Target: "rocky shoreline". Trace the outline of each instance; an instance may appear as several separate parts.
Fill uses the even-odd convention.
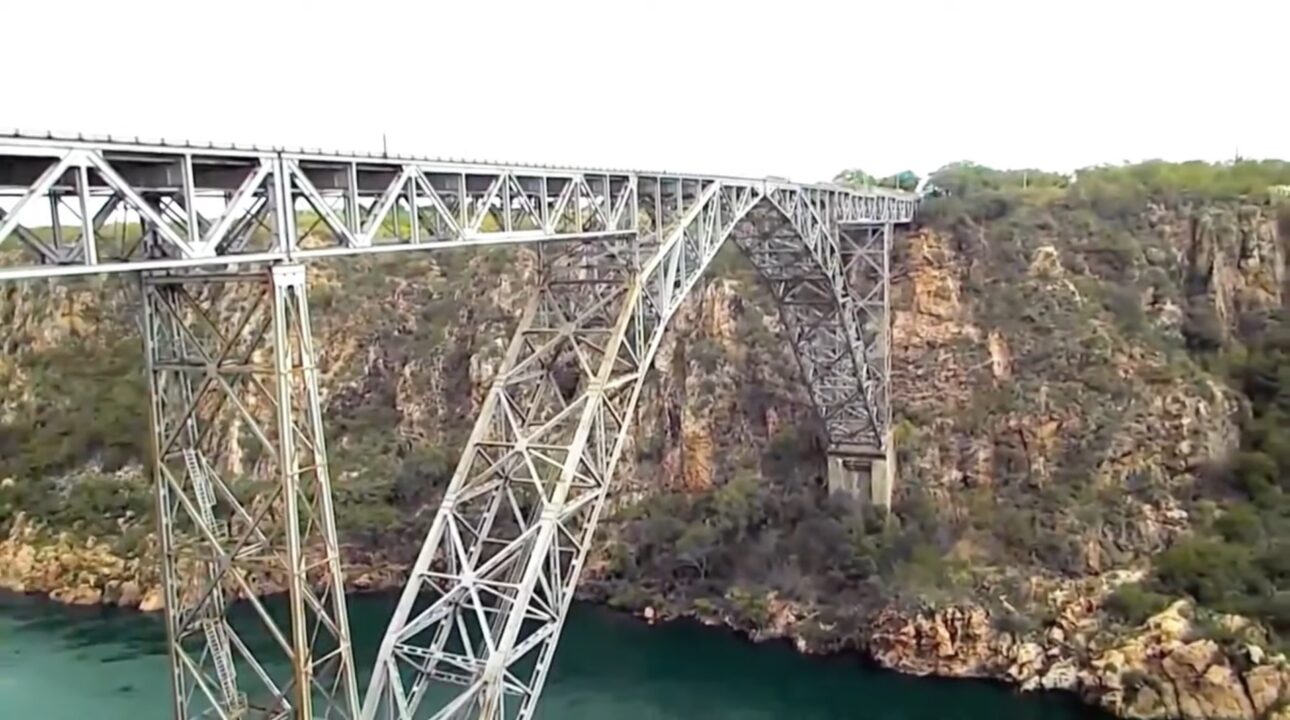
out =
[[[1055,621],[1048,627],[1028,634],[1003,630],[987,610],[973,603],[933,608],[911,609],[888,605],[873,615],[866,637],[811,641],[804,629],[812,614],[790,603],[771,600],[771,620],[765,627],[743,632],[753,641],[788,640],[803,654],[823,655],[850,651],[859,652],[883,668],[917,676],[984,679],[1003,682],[1024,692],[1043,691],[1066,692],[1117,717],[1151,720],[1287,720],[1290,716],[1290,662],[1282,655],[1269,654],[1258,643],[1230,640],[1221,644],[1200,632],[1192,604],[1180,600],[1136,628],[1109,628],[1100,616],[1098,602],[1088,596],[1076,597],[1057,612]],[[685,611],[662,611],[650,606],[636,613],[650,623],[689,618],[710,626],[739,629],[737,619]],[[1258,635],[1259,629],[1238,616],[1223,617],[1233,637]]]
[[[874,614],[864,638],[836,637],[827,642],[808,640],[820,634],[806,632],[811,614],[789,602],[769,598],[769,622],[750,631],[733,617],[689,611],[637,608],[634,613],[650,623],[686,618],[742,632],[754,641],[789,640],[799,652],[816,655],[857,650],[885,668],[913,675],[998,680],[1023,690],[1067,691],[1120,717],[1149,719],[1232,720],[1239,718],[1290,719],[1290,664],[1284,656],[1269,654],[1256,642],[1220,642],[1200,635],[1191,605],[1181,600],[1127,633],[1112,630],[1102,618],[1098,593],[1066,588],[1051,593],[1054,620],[1048,627],[1027,633],[1004,631],[987,610],[975,604],[910,609],[889,605]],[[115,554],[109,544],[91,539],[77,540],[67,533],[48,535],[21,523],[0,544],[0,591],[43,595],[69,605],[110,605],[154,612],[165,604],[154,562],[144,557],[127,559]],[[401,587],[405,569],[398,564],[353,558],[350,575],[354,591],[378,591]],[[1224,618],[1234,637],[1257,637],[1258,629],[1234,615]],[[266,583],[263,595],[281,590]]]
[[[1238,642],[1221,644],[1199,634],[1191,616],[1194,610],[1187,601],[1179,601],[1123,635],[1107,631],[1075,613],[1059,615],[1057,621],[1038,636],[1026,637],[996,629],[985,611],[978,606],[948,607],[913,615],[884,611],[877,619],[868,650],[884,667],[920,675],[997,678],[1012,682],[1024,690],[1062,690],[1072,692],[1120,717],[1201,720],[1248,718],[1290,719],[1286,703],[1290,687],[1290,664],[1283,655],[1269,655],[1259,644]],[[1243,619],[1230,617],[1231,626],[1239,628]]]

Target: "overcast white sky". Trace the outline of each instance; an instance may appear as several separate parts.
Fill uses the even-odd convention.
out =
[[[683,1],[385,2],[315,3],[227,0],[200,3],[103,0],[92,2],[10,2],[0,18],[6,71],[0,77],[0,127],[378,150],[385,131],[393,152],[485,159],[825,179],[847,166],[884,174],[908,167],[925,171],[965,158],[1001,167],[1034,166],[1056,169],[1127,160],[1290,156],[1290,0],[1197,0],[881,2],[795,0]]]

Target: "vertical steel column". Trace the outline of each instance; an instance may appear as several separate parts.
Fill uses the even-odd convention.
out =
[[[161,348],[168,341],[177,342],[179,334],[176,327],[163,315],[159,315],[159,307],[166,300],[152,296],[158,291],[141,275],[142,316],[141,321],[145,350],[145,364],[149,390],[149,451],[154,489],[155,509],[161,559],[161,573],[171,690],[171,717],[178,719],[187,717],[186,707],[190,696],[190,683],[183,643],[183,616],[179,602],[178,581],[178,561],[173,530],[178,508],[171,501],[171,484],[163,462],[163,445],[174,430],[167,425],[166,415],[169,408],[164,404],[163,395],[170,391],[173,401],[187,405],[185,399],[191,397],[191,386],[187,377],[180,374],[170,379],[178,387],[166,388],[157,366],[167,352]],[[185,422],[185,444],[196,444]]]
[[[143,320],[150,393],[150,423],[175,717],[260,718],[353,718],[358,704],[329,479],[303,266],[283,266],[235,273],[150,273],[142,276]],[[290,629],[284,632],[259,595],[286,590]],[[271,639],[268,649],[251,650],[242,637],[256,626]],[[245,606],[230,614],[228,602],[243,600]]]
[[[891,390],[893,343],[893,316],[891,312],[891,266],[893,223],[887,222],[882,225],[882,276],[883,294],[881,310],[882,314],[883,351],[883,417],[886,430],[886,443],[888,447],[888,455],[892,455],[894,448],[892,444],[892,413]]]

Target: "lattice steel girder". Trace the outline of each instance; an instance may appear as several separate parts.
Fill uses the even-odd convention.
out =
[[[421,550],[381,648],[363,710],[363,718],[529,718],[533,714],[595,525],[630,428],[641,387],[667,323],[733,227],[764,196],[756,189],[707,181],[675,205],[652,187],[646,194],[652,207],[670,207],[646,212],[662,231],[639,242],[634,238],[573,241],[542,246],[541,285],[528,305]]]
[[[6,279],[307,260],[327,256],[593,237],[616,237],[652,231],[641,223],[645,217],[666,221],[713,183],[763,194],[782,193],[801,197],[834,220],[848,222],[907,222],[917,200],[910,194],[880,189],[856,190],[834,185],[804,185],[768,179],[441,161],[414,158],[334,154],[274,148],[246,148],[0,135],[0,280]],[[263,224],[264,207],[291,208],[282,226]],[[148,242],[139,242],[139,226],[145,226]]]
[[[776,271],[814,265],[815,271],[785,278],[778,296],[802,347],[817,405],[852,445],[879,445],[886,426],[886,341],[872,328],[887,295],[885,272],[877,286],[861,277],[876,265],[873,237],[843,232],[846,225],[910,221],[917,200],[909,193],[731,177],[455,162],[314,152],[11,135],[0,138],[0,280],[143,270],[155,465],[177,717],[209,709],[222,718],[248,711],[275,717],[349,717],[357,707],[301,265],[312,258],[520,242],[542,242],[543,282],[525,314],[430,531],[385,638],[362,714],[366,717],[531,717],[646,374],[667,323],[722,243],[756,204],[770,204],[787,218],[798,238],[797,259]],[[252,618],[264,624],[294,670],[287,681],[270,677],[226,617],[226,599],[247,595]],[[253,594],[279,576],[291,599],[291,627],[284,634]],[[252,469],[214,449],[229,446],[219,434],[252,442]],[[444,682],[460,689],[441,696]]]
[[[289,265],[227,273],[150,273],[142,275],[143,321],[149,383],[153,467],[166,596],[166,614],[176,718],[355,718],[359,706],[330,488],[303,266]],[[285,626],[268,612],[257,596],[273,586],[287,591],[290,615]],[[249,607],[240,623],[231,622],[227,603],[242,598]],[[270,639],[267,648],[254,649],[243,640],[251,628]],[[271,669],[282,664],[292,669],[289,677],[275,677]]]

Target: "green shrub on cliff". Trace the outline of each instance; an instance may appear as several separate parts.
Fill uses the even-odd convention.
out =
[[[1122,203],[1151,199],[1162,200],[1200,199],[1209,202],[1254,197],[1266,197],[1270,187],[1290,183],[1290,162],[1275,160],[1240,160],[1228,163],[1212,163],[1197,161],[1176,163],[1156,160],[1127,165],[1088,168],[1078,171],[1075,185],[1085,197],[1109,199],[1113,198]]]
[[[125,525],[150,524],[154,505],[151,483],[143,477],[130,472],[109,474],[87,469],[54,481],[51,477],[22,479],[0,485],[0,535],[6,533],[18,514],[22,513],[55,531],[67,530],[100,538],[115,538]]]
[[[1170,596],[1148,590],[1139,583],[1128,583],[1118,587],[1107,599],[1106,606],[1112,613],[1122,618],[1132,625],[1140,625],[1148,618],[1162,611],[1172,601]]]
[[[1256,563],[1255,555],[1247,545],[1226,542],[1218,539],[1196,538],[1179,541],[1157,558],[1155,570],[1158,583],[1163,590],[1176,595],[1189,595],[1204,604],[1216,606],[1226,605],[1231,598],[1261,594],[1269,590],[1268,580]]]

